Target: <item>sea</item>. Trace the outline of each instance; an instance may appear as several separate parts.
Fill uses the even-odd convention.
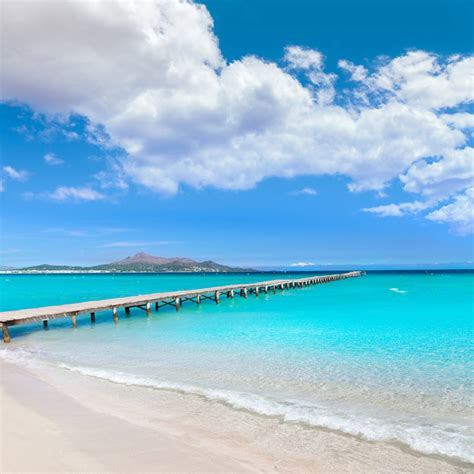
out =
[[[85,377],[98,378],[118,384],[191,394],[260,416],[278,417],[282,423],[302,424],[317,429],[326,429],[371,441],[396,444],[420,453],[474,464],[473,389],[474,347],[474,273],[467,271],[368,272],[366,276],[243,298],[221,298],[220,305],[206,299],[200,306],[186,301],[178,313],[173,306],[162,308],[148,316],[139,308],[132,309],[129,317],[120,311],[118,324],[113,323],[111,312],[98,313],[96,324],[91,324],[88,315],[78,317],[78,327],[74,331],[69,320],[52,320],[46,332],[40,323],[10,327],[12,343],[0,347],[0,356],[9,361],[31,360]],[[188,289],[272,279],[307,277],[307,273],[269,274],[128,274],[0,275],[0,311],[183,289]]]

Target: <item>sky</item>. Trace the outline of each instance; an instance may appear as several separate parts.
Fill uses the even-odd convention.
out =
[[[115,260],[142,251],[161,256],[181,256],[259,268],[310,269],[314,265],[385,266],[473,264],[473,70],[473,3],[455,0],[340,1],[302,0],[113,1],[2,1],[0,91],[1,162],[0,191],[1,220],[0,265],[17,267],[44,263],[91,265]]]

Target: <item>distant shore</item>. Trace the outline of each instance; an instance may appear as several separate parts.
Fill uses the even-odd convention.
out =
[[[193,274],[197,275],[214,274],[223,275],[246,274],[311,274],[315,273],[322,274],[334,272],[343,272],[350,271],[355,268],[372,273],[453,273],[464,272],[474,272],[474,268],[407,268],[370,268],[355,265],[345,267],[305,269],[269,269],[265,270],[261,269],[237,271],[199,271],[191,270],[169,271],[151,271],[147,270],[141,271],[137,270],[133,271],[129,270],[25,270],[17,269],[0,270],[0,275],[61,275],[90,274],[95,275],[104,274],[108,275],[113,274],[162,274],[166,275],[171,274],[182,274],[186,275]]]

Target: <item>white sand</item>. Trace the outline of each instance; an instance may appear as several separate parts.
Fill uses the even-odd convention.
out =
[[[1,395],[0,472],[264,472],[366,473],[403,472],[424,473],[473,472],[470,467],[427,456],[422,456],[385,443],[372,443],[326,431],[282,423],[277,419],[261,417],[187,395],[117,385],[106,381],[69,373],[55,374],[37,371],[0,361]]]
[[[138,426],[113,416],[93,412],[34,376],[25,369],[2,362],[0,367],[2,379],[1,390],[1,417],[0,472],[60,472],[73,471],[154,472],[158,471],[201,472],[235,472],[268,470],[272,467],[264,460],[244,455],[241,460],[226,453],[214,452],[193,444],[183,437],[166,436],[157,431]]]

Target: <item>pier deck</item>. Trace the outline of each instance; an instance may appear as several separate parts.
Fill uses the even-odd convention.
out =
[[[258,296],[260,292],[268,293],[291,288],[296,288],[338,280],[362,276],[365,272],[355,271],[346,273],[310,277],[298,279],[283,279],[196,289],[165,292],[76,303],[11,311],[0,312],[0,324],[3,334],[3,341],[6,343],[10,342],[9,326],[42,321],[45,330],[48,326],[48,320],[62,318],[71,318],[73,327],[77,326],[76,317],[81,314],[90,313],[91,323],[95,322],[95,313],[108,310],[112,310],[114,322],[118,323],[118,309],[124,308],[127,315],[132,307],[142,308],[149,316],[153,303],[157,311],[161,306],[172,305],[179,311],[182,303],[186,301],[190,301],[200,304],[203,299],[211,299],[219,303],[221,294],[231,298],[236,294],[247,299],[248,294],[254,294]]]

